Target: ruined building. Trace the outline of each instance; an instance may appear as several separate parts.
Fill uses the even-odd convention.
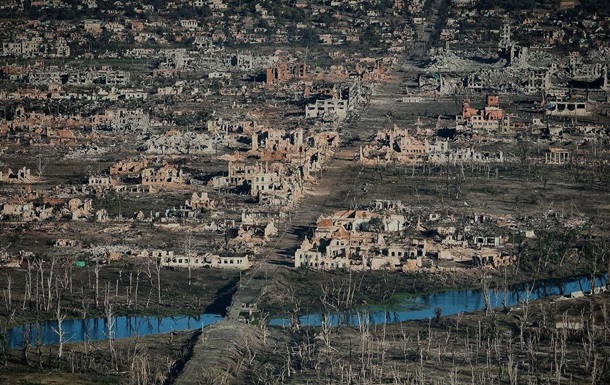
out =
[[[150,168],[142,170],[141,181],[141,185],[148,185],[160,187],[170,187],[184,184],[185,182],[183,175],[183,171],[175,167],[167,164],[158,169]]]
[[[510,128],[510,117],[504,113],[504,110],[499,107],[499,97],[495,95],[488,95],[486,105],[484,108],[479,110],[471,107],[468,99],[464,100],[462,107],[462,114],[456,117],[456,126],[463,126],[475,130],[479,130],[501,132],[507,132]]]

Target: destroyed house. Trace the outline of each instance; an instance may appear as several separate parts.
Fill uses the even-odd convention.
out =
[[[276,162],[269,164],[268,162],[260,163],[258,162],[252,165],[236,162],[230,162],[228,176],[215,178],[210,182],[217,187],[238,187],[246,185],[250,186],[250,195],[255,196],[262,194],[289,194],[293,196],[300,193],[302,189],[301,175],[287,164]]]
[[[183,172],[175,167],[170,165],[165,165],[158,169],[148,168],[143,170],[141,178],[142,178],[141,185],[165,186],[169,186],[174,185],[183,184],[184,182]]]
[[[327,240],[316,241],[305,240],[295,254],[295,268],[304,267],[325,270],[341,269],[362,270],[366,269],[371,270],[389,269],[394,270],[410,269],[422,266],[422,258],[425,254],[425,241],[413,241],[412,245],[406,244],[398,244],[384,245],[373,242],[367,242],[362,239],[358,240],[333,239]]]
[[[343,120],[347,117],[348,107],[348,100],[333,98],[331,99],[320,99],[313,103],[306,106],[306,118],[311,119],[315,119],[320,118],[326,120]]]
[[[54,246],[59,248],[72,247],[76,248],[77,247],[82,247],[82,242],[78,240],[70,239],[56,239]]]
[[[480,110],[470,107],[470,102],[467,100],[464,101],[462,107],[462,115],[455,118],[459,122],[464,120],[468,126],[474,129],[479,129],[499,131],[508,129],[510,125],[510,120],[508,116],[504,114],[504,110],[499,107],[499,100],[498,96],[488,94],[486,106]]]
[[[171,255],[167,255],[160,257],[161,264],[162,266],[187,268],[189,267],[194,268],[198,268],[211,265],[211,261],[204,256],[197,255],[193,256],[176,255],[170,251]]]
[[[587,106],[586,102],[569,102],[555,101],[547,104],[546,115],[557,116],[571,117],[582,116],[587,116],[591,113],[587,110]]]
[[[388,235],[383,232],[385,225],[383,221],[396,216],[389,215],[384,217],[366,210],[341,210],[329,216],[319,216],[312,240],[305,239],[300,247],[295,253],[295,267],[304,267],[328,270],[340,268],[348,268],[354,270],[362,270],[366,269],[375,270],[383,269],[402,270],[410,270],[422,266],[422,259],[428,254],[428,245],[426,239],[413,239],[406,241],[397,240],[388,241]],[[381,221],[373,227],[368,223],[375,218]],[[390,231],[398,231],[402,226],[398,224]],[[404,217],[400,216],[400,221],[404,221]]]
[[[405,129],[400,129],[394,125],[394,128],[378,132],[374,144],[361,147],[359,156],[360,162],[367,164],[377,164],[378,162],[411,164],[428,159],[432,161],[442,161],[446,159],[449,148],[447,141],[439,141],[431,143],[427,140],[422,141],[414,137]]]
[[[474,236],[471,240],[471,244],[476,247],[497,247],[501,245],[502,243],[502,238],[497,236]]]
[[[9,168],[6,173],[0,172],[0,181],[18,183],[29,183],[33,181],[33,176],[32,178],[30,169],[24,167],[15,172],[14,172]]]
[[[558,165],[565,164],[569,163],[571,159],[571,154],[569,150],[561,148],[555,147],[550,147],[548,151],[545,154],[545,163]]]
[[[113,183],[110,177],[96,176],[89,176],[88,181],[88,185],[92,187],[108,187],[112,185]]]
[[[207,192],[202,192],[199,196],[196,192],[192,194],[191,200],[185,200],[185,207],[191,210],[197,210],[206,209],[210,208],[214,206],[214,202],[210,199]]]
[[[475,253],[472,257],[473,264],[477,266],[490,266],[496,268],[513,265],[517,260],[517,256],[512,254],[508,254],[491,250],[483,250],[480,252]]]
[[[144,168],[148,165],[148,161],[144,158],[140,160],[130,160],[128,159],[115,162],[110,168],[110,175],[122,175],[137,174]]]

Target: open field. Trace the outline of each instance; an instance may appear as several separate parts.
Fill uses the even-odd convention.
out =
[[[96,294],[96,285],[95,266],[80,267],[68,266],[59,262],[53,274],[61,280],[66,280],[65,287],[61,292],[61,304],[67,318],[104,317],[105,303],[112,302],[115,315],[200,315],[222,295],[231,290],[239,279],[239,273],[229,271],[220,272],[209,269],[193,269],[191,283],[184,276],[184,272],[179,269],[161,269],[159,276],[151,265],[117,264],[100,267]],[[5,301],[3,308],[2,327],[5,328],[24,323],[54,319],[56,315],[56,300],[52,300],[50,305],[41,292],[37,297],[26,298],[27,270],[11,271],[11,313],[7,315],[8,301],[8,271],[4,269],[0,274]],[[161,279],[161,304],[158,303],[157,278]],[[38,273],[34,270],[31,274],[35,277]]]
[[[38,348],[32,346],[26,353],[22,350],[11,351],[0,368],[0,381],[16,385],[37,384],[118,384],[149,383],[162,384],[192,354],[192,344],[198,332],[188,331],[112,341],[111,349],[107,341],[92,342],[85,344],[80,343],[64,344],[62,357],[58,358],[58,346]]]
[[[366,1],[289,0],[155,0],[133,1],[58,0],[50,1],[0,1],[0,303],[0,384],[242,385],[607,385],[610,381],[610,293],[571,292],[575,298],[530,300],[528,290],[554,288],[571,277],[596,277],[610,273],[610,63],[608,11],[593,1],[386,0]],[[151,316],[166,317],[220,313],[221,321],[202,329],[115,340],[111,336],[113,316]],[[42,340],[9,349],[8,329],[20,325],[54,320],[60,345],[42,346]],[[62,319],[84,320],[103,317],[103,341],[72,343],[62,334]],[[433,316],[404,323],[370,324],[367,311],[395,320],[411,309]],[[490,293],[518,297],[493,310]],[[347,315],[360,317],[356,327],[332,321]],[[300,316],[322,317],[321,326],[307,326]],[[22,328],[24,339],[34,329]]]
[[[210,346],[199,342],[195,348],[194,358],[200,357],[197,362],[211,364],[208,369],[191,365],[175,383],[180,384],[196,383],[193,376],[196,372],[201,383],[210,384],[225,380],[237,383],[273,383],[298,384],[310,382],[333,384],[364,383],[378,383],[399,384],[484,383],[488,384],[559,383],[587,384],[607,378],[609,369],[603,352],[608,349],[607,330],[609,296],[604,294],[588,298],[559,301],[548,299],[529,302],[508,311],[479,312],[393,325],[363,325],[357,328],[342,326],[255,329],[250,326],[216,325],[208,330]],[[225,355],[217,356],[217,340],[229,331],[241,335],[242,344],[225,345]]]

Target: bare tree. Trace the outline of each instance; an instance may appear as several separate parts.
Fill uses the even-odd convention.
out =
[[[194,239],[193,235],[189,233],[185,237],[182,244],[184,253],[187,259],[188,263],[188,285],[191,286],[192,280],[192,262],[194,247],[193,242],[194,244]]]
[[[108,298],[107,302],[106,300],[105,314],[107,326],[107,334],[109,345],[109,349],[111,356],[112,361],[118,366],[116,360],[114,347],[113,343],[114,341],[115,325],[116,321],[113,315],[113,307]],[[108,295],[109,298],[109,292]]]
[[[25,278],[25,292],[23,297],[23,301],[22,310],[26,311],[26,302],[31,301],[32,289],[32,264],[30,260],[28,258],[27,263],[27,268]]]
[[[136,341],[133,351],[130,368],[130,384],[144,385],[147,384],[152,383],[150,376],[151,369],[147,355],[141,352],[141,348]]]
[[[36,275],[35,295],[36,305],[36,310],[38,311],[42,310],[40,303],[40,284],[44,285],[44,274],[43,263],[42,259],[37,259],[32,262],[37,270]],[[43,309],[44,307],[44,287],[43,289]]]
[[[492,309],[489,290],[489,286],[486,275],[485,270],[482,270],[481,283],[481,288],[484,298],[485,314],[488,316]]]
[[[81,299],[82,315],[82,319],[86,319],[90,304],[90,302],[86,295],[85,297],[84,289],[85,288],[81,287]]]
[[[62,359],[61,358],[63,354],[63,344],[72,338],[66,339],[66,333],[63,329],[63,322],[65,319],[66,315],[61,313],[61,302],[58,297],[56,314],[57,328],[51,327],[54,333],[58,334],[59,340],[58,358]]]
[[[6,294],[7,292],[6,303],[7,311],[11,312],[10,311],[12,307],[12,292],[11,294],[12,286],[12,279],[11,275],[7,275],[6,277],[7,285]]]
[[[36,337],[35,342],[38,365],[38,369],[42,369],[43,360],[42,359],[42,345],[43,347],[42,338],[42,330],[39,322],[35,322]]]
[[[99,305],[99,274],[103,266],[100,262],[101,255],[94,255],[95,261],[94,269],[93,269],[95,277],[95,303],[96,309]]]
[[[517,145],[519,159],[521,166],[521,172],[523,175],[523,173],[528,162],[529,148],[529,144],[530,143],[525,140],[518,140]]]
[[[51,258],[51,262],[49,271],[49,275],[47,278],[47,293],[48,291],[47,300],[46,311],[50,311],[51,310],[52,302],[52,289],[53,277],[54,269],[56,262],[56,258]]]
[[[517,317],[519,321],[520,342],[522,347],[522,349],[525,342],[524,337],[524,332],[528,322],[529,313],[530,309],[530,302],[531,294],[534,288],[534,283],[528,288],[527,288],[525,292],[526,296],[525,300],[522,305],[523,311],[522,315],[518,316]]]
[[[141,272],[142,271],[138,269],[136,276],[136,280],[135,289],[134,299],[135,309],[139,308],[138,307],[138,299],[139,283],[139,279]]]
[[[32,328],[31,324],[26,324],[21,328],[22,330],[22,336],[21,355],[21,359],[23,364],[27,365],[28,363],[28,355],[30,348],[30,343]]]
[[[161,305],[161,272],[162,268],[161,259],[160,257],[155,259],[153,262],[157,280],[157,292],[158,296],[157,301],[158,305]]]
[[[259,327],[261,328],[263,335],[263,345],[266,345],[269,332],[267,327],[268,323],[269,313],[265,312],[260,312],[258,318],[259,323]]]
[[[36,171],[39,179],[41,178],[48,164],[48,158],[44,157],[41,153],[36,156],[36,167],[37,167]]]

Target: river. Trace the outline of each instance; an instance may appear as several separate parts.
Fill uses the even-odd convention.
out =
[[[215,314],[203,314],[197,317],[185,316],[165,317],[161,318],[150,316],[123,316],[113,317],[113,338],[117,339],[179,331],[201,328],[223,320],[223,316]],[[62,329],[65,333],[64,342],[77,342],[103,340],[108,338],[108,325],[107,318],[89,318],[85,319],[72,319],[63,321]],[[7,333],[9,347],[13,349],[23,345],[23,336],[24,328],[30,328],[31,332],[30,339],[32,345],[36,344],[37,329],[34,323],[9,329]],[[57,330],[57,321],[50,320],[39,323],[39,328],[42,337],[40,342],[44,345],[59,344],[59,335],[53,330]]]
[[[337,312],[329,314],[326,319],[327,324],[356,326],[365,321],[370,324],[397,323],[407,321],[429,319],[435,316],[436,308],[442,309],[442,316],[452,315],[485,309],[485,297],[482,290],[468,289],[466,290],[450,290],[424,295],[405,297],[397,304],[390,306],[370,306],[353,311]],[[506,302],[504,291],[492,289],[488,291],[491,308],[499,308],[505,306],[512,307],[521,303],[551,296],[564,295],[579,291],[591,291],[590,278],[583,276],[574,278],[548,280],[512,286],[506,293]],[[323,318],[321,312],[300,316],[299,321],[302,326],[321,326]],[[275,326],[285,326],[289,325],[289,320],[281,318],[271,319],[269,324]],[[596,287],[605,286],[607,282],[607,275],[596,278]]]
[[[333,325],[348,325],[355,326],[364,321],[371,324],[394,323],[412,320],[422,320],[434,317],[437,308],[442,309],[442,316],[451,315],[485,309],[485,297],[482,290],[468,289],[466,290],[449,290],[431,294],[412,296],[406,296],[398,303],[391,306],[370,306],[351,311],[332,313],[326,319]],[[113,318],[114,328],[113,338],[117,339],[201,328],[223,320],[223,316],[218,314],[203,314],[197,317],[181,316],[159,318],[151,316],[121,316]],[[490,305],[494,308],[499,308],[505,305],[511,307],[529,300],[568,294],[578,291],[591,291],[589,277],[582,277],[548,280],[512,286],[506,293],[506,302],[504,290],[489,290]],[[62,325],[65,335],[64,342],[81,342],[107,339],[109,329],[106,317],[83,319],[65,320]],[[23,345],[23,328],[30,328],[31,332],[30,338],[31,344],[35,345],[37,332],[35,323],[9,329],[7,333],[9,347],[14,349]],[[57,321],[52,320],[39,323],[39,329],[42,336],[41,341],[43,345],[58,344]],[[320,326],[322,322],[322,313],[314,313],[299,317],[302,326]],[[282,317],[268,321],[270,326],[287,326],[290,322]],[[596,288],[607,284],[607,275],[596,278]]]

